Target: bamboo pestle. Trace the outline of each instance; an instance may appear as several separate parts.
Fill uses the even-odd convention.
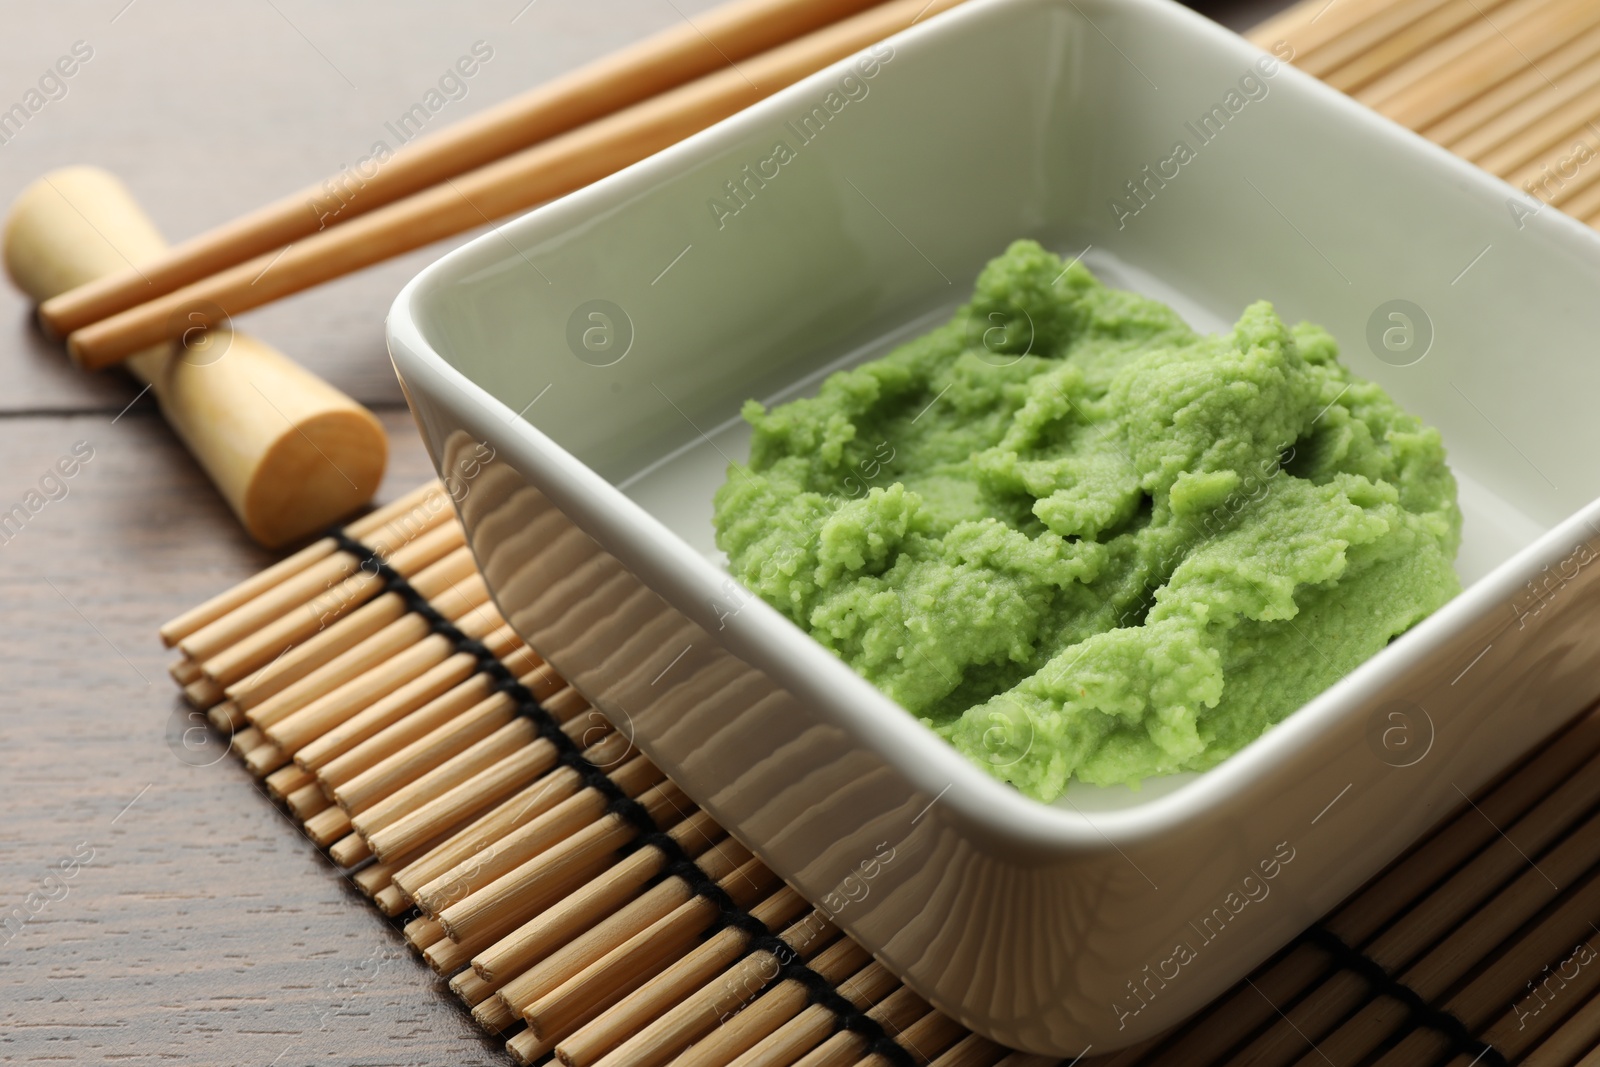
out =
[[[170,425],[204,468],[248,533],[265,546],[278,547],[317,531],[366,502],[376,489],[386,464],[387,442],[381,423],[363,407],[259,340],[233,330],[217,330],[189,336],[193,343],[180,348],[164,342],[144,349],[128,360],[133,375],[147,385]],[[163,254],[168,246],[119,180],[107,171],[78,165],[53,171],[27,187],[11,205],[3,240],[5,266],[16,285],[39,302]]]

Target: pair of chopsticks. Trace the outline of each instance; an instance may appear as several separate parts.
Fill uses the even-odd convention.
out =
[[[47,331],[67,338],[69,353],[84,368],[101,369],[170,337],[195,308],[230,316],[566,194],[663,149],[828,65],[959,2],[950,0],[737,0],[401,148],[345,203],[332,224],[313,206],[327,197],[322,184],[281,199],[174,247],[158,261],[78,287],[41,304],[39,316]]]

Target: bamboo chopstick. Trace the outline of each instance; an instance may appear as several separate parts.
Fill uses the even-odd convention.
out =
[[[47,329],[62,336],[107,317],[429,187],[798,37],[880,2],[876,0],[734,0],[483,111],[396,148],[390,158],[373,160],[373,174],[348,169],[171,248],[159,259],[71,290],[41,304],[38,315]]]
[[[173,314],[215,304],[230,316],[527,208],[586,185],[679,141],[835,61],[956,4],[960,0],[893,0],[757,55],[737,67],[723,69],[394,202],[272,253],[223,269],[149,301],[77,329],[68,336],[68,349],[82,366],[92,369],[108,366],[167,337],[178,320],[169,320]]]

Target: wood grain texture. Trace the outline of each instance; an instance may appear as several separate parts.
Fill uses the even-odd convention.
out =
[[[158,624],[267,565],[273,557],[251,544],[145,398],[119,416],[138,391],[122,372],[84,376],[36,332],[21,294],[0,284],[0,513],[33,499],[44,503],[15,533],[0,533],[0,918],[41,905],[25,924],[0,930],[0,1062],[80,1061],[279,1064],[506,1064],[502,1047],[484,1038],[453,996],[219,747],[192,733],[155,635]],[[496,54],[436,118],[445,122],[707,7],[710,0],[463,0],[446,5],[409,0],[60,0],[9,6],[0,45],[0,112],[22,97],[80,39],[95,50],[66,88],[0,145],[0,192],[7,200],[45,169],[81,161],[106,165],[124,178],[170,239],[180,239],[354,161],[478,39]],[[384,352],[380,321],[399,286],[442,249],[433,247],[241,318],[245,326],[383,413],[394,447],[380,501],[393,498],[431,475]],[[70,481],[40,483],[78,441],[94,455]],[[1211,9],[1233,26],[1255,17],[1262,0]],[[93,856],[65,880],[58,863]]]

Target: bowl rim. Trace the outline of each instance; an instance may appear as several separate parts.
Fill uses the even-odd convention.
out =
[[[721,644],[801,696],[878,753],[931,801],[1017,846],[1044,850],[1117,848],[1167,835],[1268,783],[1273,774],[1312,755],[1317,744],[1365,707],[1398,693],[1408,671],[1440,653],[1514,594],[1540,565],[1564,554],[1574,537],[1600,536],[1599,499],[1579,509],[1234,754],[1163,794],[1119,809],[1081,811],[1067,797],[1053,804],[1036,800],[988,774],[756,595],[729,620]],[[704,595],[730,578],[632,499],[460,371],[431,345],[418,322],[437,293],[467,273],[627,203],[663,175],[692,170],[697,160],[751,133],[844,74],[852,60],[848,57],[679,142],[584,188],[503,222],[424,267],[396,296],[385,322],[390,354],[407,389],[424,380],[454,396],[458,413],[507,440],[512,467],[541,475],[541,487],[575,523],[580,519],[562,499],[608,529],[605,536],[581,526],[675,608],[705,627]],[[1232,50],[1246,63],[1272,54],[1172,0],[969,0],[888,38],[897,49],[949,49],[968,24],[991,18],[1027,17],[1030,9],[1064,9],[1093,26],[1089,11],[1104,10],[1179,23],[1207,47]],[[1309,94],[1313,107],[1360,124],[1376,143],[1411,156],[1442,175],[1495,194],[1521,198],[1522,192],[1281,60],[1284,75]],[[1600,262],[1600,235],[1549,205],[1528,222],[1578,253]]]

